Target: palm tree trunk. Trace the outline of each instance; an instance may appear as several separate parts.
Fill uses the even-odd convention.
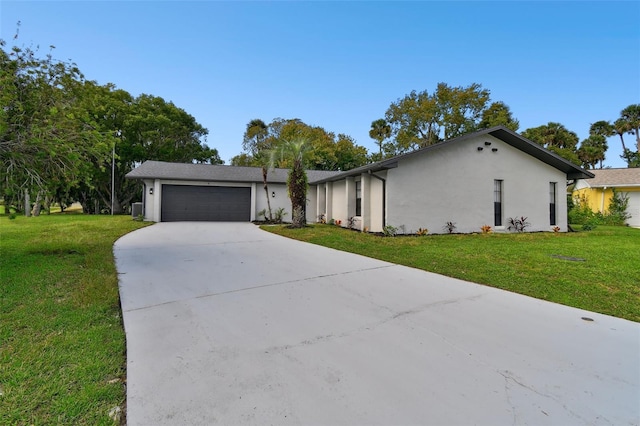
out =
[[[289,180],[289,190],[292,203],[292,226],[298,228],[304,227],[306,224],[305,210],[306,196],[306,178],[302,163],[300,160],[294,160],[294,165],[290,173]]]
[[[267,168],[263,166],[262,169],[263,185],[265,192],[268,208],[268,213],[269,221],[273,220],[272,216],[272,212],[270,204],[270,200],[267,181],[267,176],[268,170]]]
[[[626,152],[627,148],[626,148],[623,136],[623,133],[618,133],[620,137],[622,145],[623,151],[623,153]]]

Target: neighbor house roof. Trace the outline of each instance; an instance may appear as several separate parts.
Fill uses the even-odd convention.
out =
[[[195,181],[199,180],[210,181],[233,182],[262,182],[262,170],[258,167],[181,163],[176,163],[157,161],[146,161],[125,176],[130,179],[157,179],[176,180]],[[269,183],[286,183],[289,169],[269,169],[267,179]],[[327,178],[340,172],[333,171],[307,170],[307,175],[310,182]]]
[[[618,169],[606,169],[590,170],[596,176],[586,182],[588,186],[601,188],[604,187],[640,187],[640,168],[622,168]]]
[[[576,165],[556,154],[510,130],[502,126],[498,126],[472,133],[467,134],[432,145],[407,153],[364,166],[343,172],[320,180],[314,183],[319,183],[338,180],[351,176],[355,176],[368,171],[374,172],[393,168],[397,167],[398,160],[412,156],[421,154],[472,138],[490,135],[495,137],[512,146],[565,173],[568,179],[592,178],[593,174]]]

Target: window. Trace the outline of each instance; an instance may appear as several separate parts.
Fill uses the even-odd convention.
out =
[[[360,216],[362,215],[361,206],[361,181],[357,181],[355,182],[356,186],[356,211],[355,216]]]
[[[503,220],[502,215],[503,211],[502,207],[503,199],[503,180],[494,180],[494,226],[503,226]]]
[[[550,225],[555,226],[556,224],[556,208],[557,186],[557,182],[550,182],[549,188],[550,216]]]

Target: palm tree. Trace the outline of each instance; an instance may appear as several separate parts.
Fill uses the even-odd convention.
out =
[[[297,228],[303,228],[306,224],[306,198],[308,185],[308,181],[304,165],[305,154],[309,150],[310,145],[306,139],[299,138],[288,140],[281,140],[274,150],[271,151],[270,161],[270,165],[273,169],[277,161],[290,160],[292,165],[287,180],[288,190],[292,205],[292,227]]]
[[[600,164],[600,169],[602,169],[605,156],[608,147],[605,136],[593,133],[587,139],[583,140],[580,147],[577,151],[578,156],[585,168],[595,168],[599,161]]]
[[[369,136],[373,139],[376,140],[379,146],[379,152],[380,160],[384,159],[383,158],[382,153],[382,149],[383,141],[391,136],[392,129],[385,119],[379,119],[371,122],[371,128],[369,132]]]
[[[630,128],[628,123],[625,119],[621,118],[617,120],[613,123],[613,125],[614,133],[618,135],[619,135],[622,144],[623,152],[627,151],[624,140],[623,135],[630,132]]]
[[[627,124],[629,132],[635,134],[636,138],[636,148],[639,153],[640,151],[640,104],[632,104],[627,107],[621,111],[621,119],[625,120]]]
[[[262,170],[263,186],[265,192],[267,203],[267,208],[269,221],[273,220],[267,180],[269,164],[269,159],[267,143],[268,137],[268,127],[261,119],[252,119],[247,125],[243,140],[243,149],[251,154],[254,163],[260,166]]]

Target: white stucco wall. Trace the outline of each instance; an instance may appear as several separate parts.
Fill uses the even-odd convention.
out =
[[[143,212],[145,221],[152,221],[155,216],[155,211],[154,196],[155,192],[154,181],[146,178],[143,182]],[[154,188],[154,194],[149,193],[150,188]]]
[[[283,208],[286,213],[283,219],[286,222],[291,222],[292,218],[291,200],[288,195],[288,189],[286,184],[272,184],[268,185],[272,215],[279,208]],[[317,221],[317,189],[315,185],[310,185],[307,190],[306,217],[308,223],[312,223]],[[255,193],[251,192],[255,200],[255,219],[261,220],[262,216],[258,217],[257,213],[264,209],[267,209],[267,203],[264,188],[262,183],[255,183]]]
[[[386,179],[386,172],[374,173],[374,175],[380,178],[370,176],[370,183],[369,188],[363,196],[363,203],[367,203],[369,206],[370,215],[369,224],[367,225],[370,232],[381,232],[384,227],[386,206],[382,205],[385,203],[385,197],[383,193],[385,184],[379,178],[384,179]],[[366,194],[366,199],[364,198]]]
[[[291,203],[288,194],[287,188],[285,184],[268,184],[269,202],[270,202],[272,214],[274,214],[278,208],[283,208],[286,213],[283,219],[285,221],[291,221]],[[258,212],[268,207],[263,183],[255,183],[255,192],[252,192],[255,202],[255,209],[251,220],[263,220],[262,216],[258,217]],[[275,192],[275,198],[273,195]]]
[[[332,203],[332,208],[331,215],[327,217],[327,223],[332,219],[341,221],[343,226],[346,224],[348,218],[346,192],[347,182],[344,180],[336,182],[333,182],[331,186],[332,190],[330,191],[331,195]]]
[[[566,199],[565,194],[566,174],[491,136],[487,135],[478,138],[462,141],[399,160],[397,168],[390,169],[387,174],[387,224],[397,227],[404,225],[406,233],[413,233],[419,228],[428,228],[430,233],[445,233],[444,226],[449,221],[456,223],[456,232],[479,232],[482,225],[494,226],[494,206],[493,201],[494,179],[503,180],[503,223],[506,229],[507,218],[525,216],[530,224],[526,231],[550,231],[552,227],[549,222],[549,182],[557,182],[556,212],[558,226],[566,232]],[[485,146],[485,141],[491,142],[491,146]]]

